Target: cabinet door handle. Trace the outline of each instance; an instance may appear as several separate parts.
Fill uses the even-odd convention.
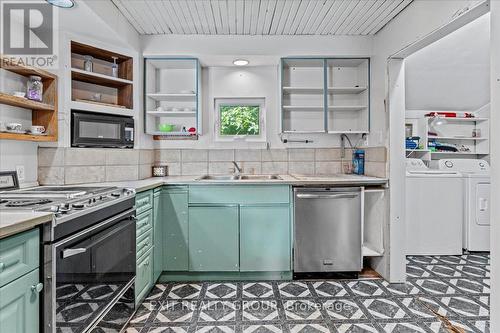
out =
[[[36,293],[40,293],[43,289],[43,283],[39,283],[37,284],[36,284],[32,286],[31,287],[32,292]]]

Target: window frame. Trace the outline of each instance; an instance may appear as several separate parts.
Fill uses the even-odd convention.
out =
[[[240,97],[236,98],[232,97],[231,98],[219,97],[214,99],[214,108],[215,120],[214,131],[215,141],[230,142],[238,141],[261,142],[266,142],[266,106],[264,97]],[[226,106],[224,105],[252,106],[259,105],[259,135],[221,135],[220,132],[221,128],[220,111],[220,106]]]

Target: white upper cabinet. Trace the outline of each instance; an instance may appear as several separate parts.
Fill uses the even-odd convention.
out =
[[[370,117],[369,98],[369,78],[370,64],[368,58],[282,58],[281,63],[281,99],[282,133],[368,133]]]

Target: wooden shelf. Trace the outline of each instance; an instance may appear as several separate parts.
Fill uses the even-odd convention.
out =
[[[322,111],[325,109],[321,106],[296,106],[287,105],[283,106],[283,111]],[[336,111],[340,112],[353,111],[359,111],[364,109],[368,107],[366,106],[361,106],[357,105],[359,106],[330,106],[328,107],[328,111],[334,112]]]
[[[454,152],[436,151],[431,151],[431,154],[444,155],[487,155],[490,153],[486,153],[468,152]]]
[[[54,111],[55,107],[52,105],[36,101],[28,100],[30,99],[15,96],[0,92],[0,104],[4,104],[12,106],[24,108],[34,110]]]
[[[337,131],[329,130],[328,133],[331,134],[369,134],[369,131],[361,130],[347,130]]]
[[[95,112],[111,114],[120,115],[130,116],[134,116],[134,109],[123,108],[118,106],[114,107],[110,105],[106,105],[81,101],[70,101],[70,109],[74,110],[78,110]]]
[[[437,118],[438,119],[442,119],[448,122],[482,122],[490,120],[487,118],[470,118],[450,117],[424,117],[427,119],[430,121],[431,121]]]
[[[110,76],[93,72],[89,72],[79,69],[72,68],[71,72],[72,80],[75,80],[83,82],[90,83],[103,86],[107,86],[115,88],[118,88],[133,84],[133,82],[128,80],[117,78]]]
[[[53,135],[38,135],[22,134],[14,133],[0,132],[0,139],[13,140],[29,141],[40,142],[52,142],[57,141],[57,136]]]
[[[318,111],[322,112],[324,111],[324,107],[322,106],[298,106],[284,105],[283,107],[283,111]]]
[[[0,92],[0,104],[23,108],[31,110],[32,125],[44,126],[46,130],[47,135],[38,135],[24,134],[1,132],[0,139],[25,141],[48,142],[58,141],[58,113],[57,76],[47,71],[38,68],[22,65],[22,62],[18,61],[14,58],[0,55],[0,64],[2,69],[28,78],[33,75],[41,77],[43,85],[43,94],[42,98],[43,102],[33,101],[26,98],[17,97],[4,92]]]
[[[157,101],[190,101],[195,102],[196,100],[196,94],[192,94],[170,93],[149,93],[148,92],[147,97],[151,98]]]

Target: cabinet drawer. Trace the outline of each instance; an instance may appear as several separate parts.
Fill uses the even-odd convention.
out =
[[[39,269],[35,270],[0,288],[0,332],[4,333],[39,333],[39,328],[40,298],[43,285],[39,283]]]
[[[136,227],[136,237],[140,237],[141,236],[147,231],[152,228],[153,224],[153,212],[154,211],[150,210],[146,212],[137,216]]]
[[[136,214],[138,215],[148,210],[152,209],[153,205],[153,192],[154,191],[151,190],[143,192],[137,194],[136,197]]]
[[[290,190],[288,185],[207,185],[195,185],[189,187],[189,203],[199,203],[222,204],[228,203],[247,204],[289,203]]]
[[[141,261],[137,263],[136,271],[135,290],[135,294],[136,304],[138,304],[147,294],[154,283],[153,278],[153,253],[150,249]]]
[[[39,229],[34,229],[29,231],[0,240],[0,287],[14,280],[35,269],[39,266]]]
[[[150,250],[153,244],[153,236],[152,229],[148,230],[146,233],[137,239],[136,246],[136,257],[139,261],[143,255],[149,250]]]

